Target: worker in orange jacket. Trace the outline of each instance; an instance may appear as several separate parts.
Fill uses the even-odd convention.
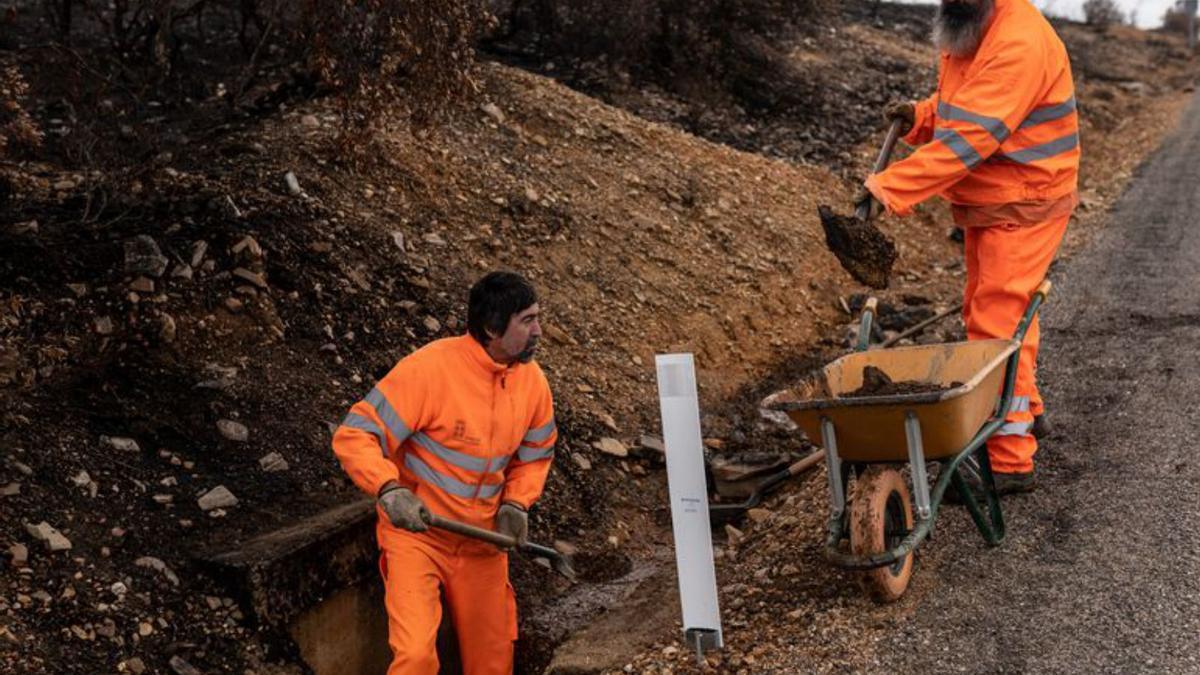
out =
[[[427,527],[423,514],[431,513],[508,534],[523,544],[527,535],[527,511],[540,495],[550,468],[557,435],[551,393],[544,373],[532,359],[541,331],[535,289],[518,274],[493,272],[480,279],[470,291],[466,335],[434,341],[402,359],[348,414],[333,436],[333,451],[354,484],[377,500],[377,533],[389,620],[389,641],[394,657],[388,675],[435,674],[439,665],[435,644],[444,597],[459,639],[464,672],[468,675],[511,674],[517,629],[515,597],[508,579],[507,554],[486,543]]]
[[[954,221],[965,230],[964,251],[967,278],[962,309],[969,339],[1010,338],[1030,297],[1045,276],[1078,201],[1077,178],[1080,155],[1076,101],[1067,50],[1049,23],[1028,0],[942,0],[935,17],[934,40],[941,51],[937,89],[927,100],[889,105],[886,116],[907,123],[906,142],[917,147],[909,156],[868,179],[858,198],[902,216],[930,197],[941,195],[951,203]],[[1004,424],[986,447],[1001,493],[1028,491],[1034,488],[1035,423],[1040,430],[1043,404],[1034,379],[1040,329],[1035,319],[1023,342],[1013,400]],[[979,485],[978,461],[972,458],[968,481]]]

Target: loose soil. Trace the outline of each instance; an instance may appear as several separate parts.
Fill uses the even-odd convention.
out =
[[[950,390],[962,386],[962,382],[955,382],[944,384],[916,381],[907,381],[893,382],[884,371],[876,367],[868,365],[863,368],[862,376],[863,384],[860,388],[840,395],[841,398],[855,398],[873,396],[883,396],[913,394]]]
[[[829,206],[821,205],[818,209],[828,248],[833,252],[844,269],[857,280],[875,289],[887,289],[891,274],[897,255],[895,243],[869,221],[853,216],[845,216],[834,213]]]

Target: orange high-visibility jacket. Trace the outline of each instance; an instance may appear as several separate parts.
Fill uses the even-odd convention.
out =
[[[373,498],[388,479],[412,490],[433,513],[490,529],[498,505],[509,500],[527,508],[539,498],[549,471],[557,434],[550,390],[545,375],[535,362],[505,366],[495,362],[472,336],[466,335],[434,341],[401,360],[362,400],[354,404],[333,437],[333,451],[354,483]]]
[[[974,206],[1054,200],[1076,192],[1080,151],[1074,89],[1067,50],[1048,22],[1028,0],[995,0],[993,14],[975,55],[961,57],[941,54],[937,92],[916,105],[914,127],[904,140],[911,145],[922,144],[911,155],[865,181],[874,196],[892,212],[906,216],[917,203],[939,194],[955,204]]]

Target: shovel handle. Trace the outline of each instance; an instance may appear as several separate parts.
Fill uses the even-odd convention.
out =
[[[505,548],[512,548],[517,544],[513,537],[491,530],[477,527],[457,521],[444,518],[435,514],[423,515],[423,520],[430,526],[464,536],[487,542]]]
[[[894,119],[891,123],[879,154],[872,169],[872,174],[878,174],[886,168],[896,143],[900,136],[901,126],[904,120]],[[873,198],[869,197],[856,208],[856,216],[860,219],[865,221],[869,219],[870,211],[870,203]]]

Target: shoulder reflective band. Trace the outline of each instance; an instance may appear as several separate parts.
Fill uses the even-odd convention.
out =
[[[388,447],[384,433],[374,422],[367,418],[354,413],[349,413],[340,425],[343,426],[364,431],[370,433],[375,436],[380,446],[384,457],[388,457]]]
[[[363,399],[373,407],[381,420],[396,439],[398,443],[402,442],[410,436],[411,432],[405,423],[395,411],[382,392],[376,387]]]
[[[992,117],[981,115],[939,100],[937,108],[937,115],[944,120],[966,122],[975,124],[985,129],[999,142],[1003,142],[1011,134],[1003,120]]]

